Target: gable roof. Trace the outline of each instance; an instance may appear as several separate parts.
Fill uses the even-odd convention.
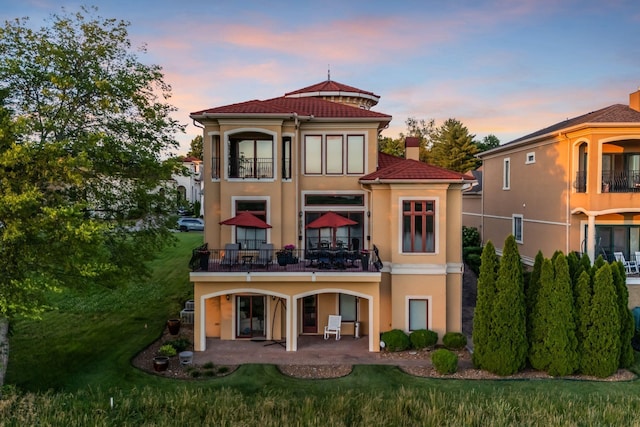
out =
[[[382,153],[379,153],[379,165],[377,170],[360,178],[359,182],[378,182],[382,181],[389,182],[416,181],[434,180],[435,181],[453,181],[457,182],[464,181],[474,181],[474,177],[469,175],[456,172],[415,160],[401,158]]]
[[[551,136],[561,131],[573,128],[594,126],[612,124],[634,123],[640,126],[640,112],[635,110],[624,104],[616,104],[576,117],[562,121],[509,142],[493,149],[478,154],[478,157],[482,157],[489,153],[493,153],[498,152],[516,145],[525,144],[539,138]]]

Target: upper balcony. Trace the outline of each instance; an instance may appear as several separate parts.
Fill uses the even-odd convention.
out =
[[[640,170],[616,170],[612,171],[608,170],[602,172],[601,179],[601,193],[629,193],[640,192]],[[575,184],[576,192],[581,193],[585,193],[587,190],[587,174],[583,171],[578,171],[576,174]]]
[[[236,158],[229,158],[228,173],[229,178],[239,178],[243,179],[250,178],[274,178],[273,167],[273,158],[248,158],[244,157]]]
[[[263,272],[281,274],[293,272],[331,272],[350,273],[379,272],[382,266],[375,245],[373,251],[358,251],[345,248],[334,248],[330,247],[304,250],[300,249],[278,249],[240,250],[229,247],[222,249],[209,249],[206,244],[193,250],[190,265],[192,271],[217,273],[238,272]]]

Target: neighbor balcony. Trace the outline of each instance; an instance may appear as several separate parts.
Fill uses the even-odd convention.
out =
[[[252,158],[243,157],[239,158],[230,158],[229,161],[228,170],[229,178],[240,178],[244,179],[249,178],[274,178],[273,167],[273,158]]]
[[[602,193],[627,193],[640,192],[640,170],[624,170],[622,171],[604,171],[602,174]],[[577,193],[585,193],[587,190],[587,177],[585,171],[577,171],[574,186]]]

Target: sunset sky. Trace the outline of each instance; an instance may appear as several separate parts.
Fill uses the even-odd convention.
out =
[[[554,0],[436,1],[348,1],[254,1],[96,0],[92,3],[58,0],[0,0],[1,21],[28,16],[32,26],[39,28],[51,14],[63,11],[76,12],[81,4],[96,4],[100,16],[130,21],[129,34],[134,46],[146,44],[149,52],[138,57],[142,62],[160,65],[173,89],[172,103],[180,110],[175,118],[188,125],[186,135],[178,136],[185,154],[191,139],[200,133],[188,117],[192,111],[255,99],[267,99],[326,80],[329,67],[332,80],[378,94],[382,98],[374,110],[394,116],[384,136],[396,137],[404,129],[406,118],[435,119],[437,126],[450,117],[460,120],[478,140],[493,133],[504,143],[557,122],[616,103],[628,104],[628,95],[640,87],[640,4],[637,0],[577,1]]]

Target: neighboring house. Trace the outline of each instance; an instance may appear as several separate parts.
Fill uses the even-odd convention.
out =
[[[472,177],[418,162],[418,143],[407,141],[407,160],[377,152],[378,135],[391,122],[391,116],[370,110],[380,99],[375,94],[329,80],[272,99],[251,101],[194,112],[190,117],[204,126],[204,195],[205,240],[209,253],[199,265],[195,250],[190,279],[194,284],[195,319],[194,323],[195,351],[205,350],[207,338],[286,340],[286,351],[296,351],[299,334],[323,334],[329,315],[341,315],[341,335],[367,335],[369,351],[379,351],[380,333],[396,328],[406,331],[428,328],[443,336],[447,331],[461,332],[462,277],[461,230],[462,189],[474,182]]]
[[[480,169],[469,172],[474,178],[477,181],[470,187],[463,192],[463,226],[476,228],[481,234],[482,230],[482,168],[478,168]]]
[[[172,178],[175,182],[176,190],[180,199],[189,203],[192,204],[197,201],[203,202],[202,198],[203,196],[202,169],[202,160],[187,155],[182,161],[183,166],[186,170],[186,175],[173,174]],[[195,217],[200,215],[204,212],[194,212]]]
[[[622,252],[627,260],[635,258],[635,252],[640,250],[640,91],[630,94],[629,105],[618,104],[563,121],[480,154],[483,164],[482,212],[481,231],[484,242],[491,240],[499,252],[507,235],[513,234],[516,238],[523,261],[531,266],[538,249],[550,258],[557,249],[566,253],[573,251],[588,254],[592,261],[599,255],[614,261],[614,252]],[[630,276],[626,282],[631,283],[639,280]]]

